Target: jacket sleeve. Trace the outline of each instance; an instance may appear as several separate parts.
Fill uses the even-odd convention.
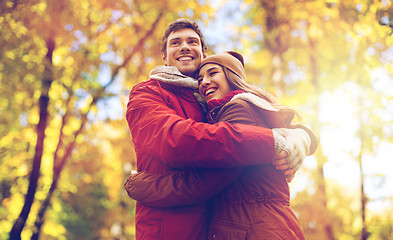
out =
[[[177,207],[197,204],[208,200],[220,192],[231,183],[246,169],[244,168],[230,168],[222,169],[200,168],[195,168],[182,171],[173,171],[161,174],[146,172],[139,172],[135,174],[130,174],[125,182],[124,187],[130,197],[143,205],[150,207]]]
[[[311,142],[309,151],[309,155],[314,154],[316,150],[318,145],[318,141],[316,135],[307,127],[301,124],[295,122],[291,122],[294,116],[293,112],[289,111],[270,112],[259,109],[263,117],[267,123],[271,128],[279,127],[292,128],[300,128],[306,131],[310,138]],[[223,112],[219,117],[219,121],[226,121],[232,124],[239,123],[251,125],[257,124],[254,119],[260,118],[262,116],[255,116],[255,110],[249,102],[240,100],[232,103],[227,104],[222,111]]]
[[[146,151],[170,166],[177,168],[190,167],[227,168],[237,166],[244,166],[271,163],[274,157],[275,150],[273,134],[271,129],[239,124],[232,125],[227,122],[220,122],[212,125],[205,123],[197,122],[191,119],[185,119],[177,115],[175,111],[169,108],[162,96],[151,88],[147,86],[137,86],[130,92],[130,98],[128,103],[126,116],[135,146],[140,151]]]

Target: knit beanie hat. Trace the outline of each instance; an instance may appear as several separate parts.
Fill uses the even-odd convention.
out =
[[[244,67],[244,60],[241,54],[238,53],[233,51],[229,51],[225,52],[209,56],[202,61],[198,69],[198,73],[204,65],[211,63],[212,64],[216,64],[220,65],[229,69],[237,75],[243,80],[245,81],[246,80]]]

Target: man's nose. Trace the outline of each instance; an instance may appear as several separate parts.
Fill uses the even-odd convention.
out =
[[[181,43],[181,51],[186,51],[190,50],[189,44],[188,43],[184,41],[184,42]]]

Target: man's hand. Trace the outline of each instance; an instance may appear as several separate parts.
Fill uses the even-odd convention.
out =
[[[310,138],[308,134],[305,130],[299,128],[295,129],[277,128],[273,128],[273,134],[280,144],[276,144],[276,151],[279,150],[275,157],[275,161],[273,161],[273,165],[275,165],[276,169],[284,171],[284,175],[286,176],[288,182],[291,182],[294,177],[295,172],[299,169],[307,154],[309,153],[311,142]],[[277,135],[279,135],[285,139],[285,145],[282,147],[282,142]],[[277,149],[277,145],[278,146],[283,148],[281,149]]]
[[[281,153],[276,156],[275,155],[275,160],[272,162],[274,166],[275,166],[277,170],[282,170],[288,182],[291,182],[293,179],[296,171],[289,166],[287,159],[288,153],[285,151],[281,151]]]

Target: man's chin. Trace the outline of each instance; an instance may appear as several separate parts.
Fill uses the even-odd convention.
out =
[[[198,69],[190,68],[183,68],[178,70],[184,75],[189,76],[194,78],[195,76],[196,70]]]

